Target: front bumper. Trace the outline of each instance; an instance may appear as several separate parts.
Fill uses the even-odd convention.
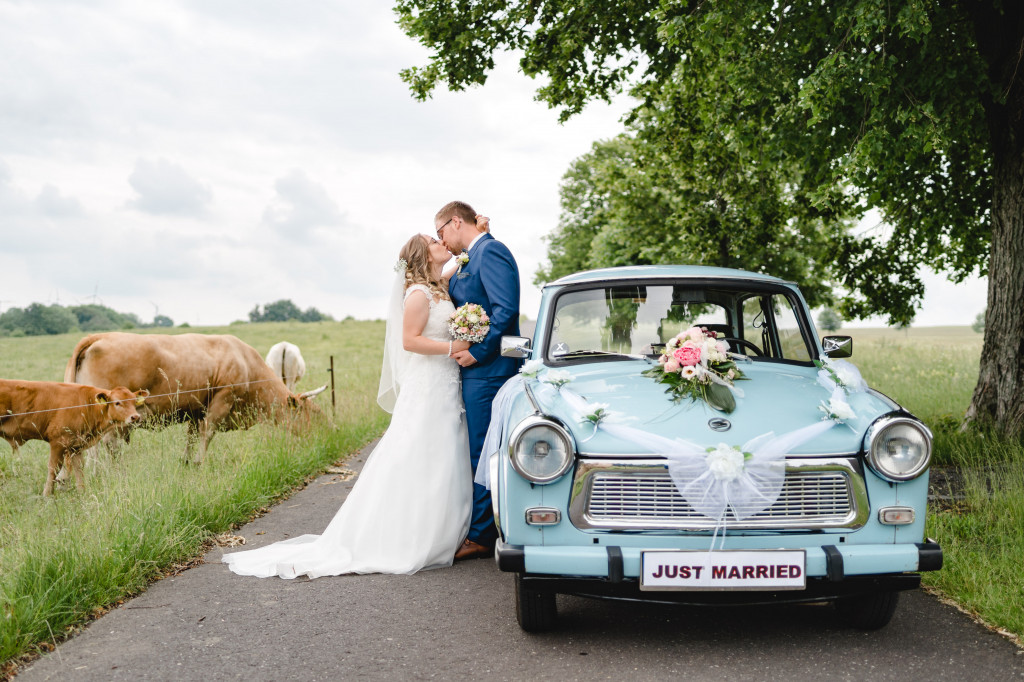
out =
[[[521,573],[531,589],[569,594],[688,603],[749,603],[791,601],[812,601],[873,592],[915,589],[920,583],[919,571],[940,570],[943,561],[941,547],[932,540],[921,543],[893,545],[832,545],[807,547],[805,573],[808,579],[806,590],[773,592],[642,592],[638,588],[642,548],[613,546],[577,547],[518,546],[506,544],[499,539],[495,548],[496,563],[502,571]]]

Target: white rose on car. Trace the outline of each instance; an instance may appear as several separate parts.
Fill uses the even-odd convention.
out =
[[[544,368],[544,365],[542,361],[538,359],[532,359],[525,362],[519,372],[525,376],[531,377],[536,376],[538,372]]]
[[[745,456],[739,449],[720,443],[718,447],[708,452],[706,461],[708,469],[717,480],[729,482],[736,479],[743,473],[745,465]]]
[[[574,377],[568,370],[550,370],[543,375],[543,382],[547,383],[559,389],[566,384],[572,381]]]
[[[838,397],[831,397],[827,406],[823,404],[821,409],[826,412],[828,418],[843,421],[856,418],[856,415],[851,406],[844,400]]]
[[[708,339],[704,345],[704,356],[707,357],[709,362],[723,362],[728,359],[724,349],[723,348],[724,344],[713,339]]]

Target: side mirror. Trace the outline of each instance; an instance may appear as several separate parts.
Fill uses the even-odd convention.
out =
[[[822,338],[822,347],[825,355],[830,358],[847,358],[852,356],[852,347],[853,341],[852,337],[846,336],[826,336]]]
[[[502,357],[507,357],[521,359],[528,357],[531,353],[531,347],[532,343],[530,339],[526,337],[512,336],[502,336],[500,343],[500,353]]]

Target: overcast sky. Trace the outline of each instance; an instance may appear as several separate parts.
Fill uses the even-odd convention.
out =
[[[94,301],[150,321],[157,312],[181,323],[216,325],[246,318],[252,307],[287,297],[304,309],[312,306],[337,318],[381,318],[399,246],[413,233],[432,231],[432,216],[447,200],[462,199],[492,218],[492,230],[516,255],[523,279],[522,312],[534,317],[540,297],[532,277],[545,255],[544,237],[558,225],[558,182],[572,160],[588,151],[594,141],[618,134],[627,102],[594,106],[565,125],[558,125],[556,112],[532,100],[537,84],[517,72],[515,57],[506,57],[484,87],[461,93],[438,91],[429,103],[415,102],[397,75],[402,68],[425,63],[426,52],[398,29],[388,2],[244,0],[154,2],[0,0],[0,299],[0,310],[37,302],[70,305]],[[933,276],[916,325],[969,324],[985,306],[985,284],[976,279],[957,287]]]

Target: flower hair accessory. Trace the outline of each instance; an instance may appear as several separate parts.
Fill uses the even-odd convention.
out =
[[[394,267],[394,272],[402,272],[408,269],[408,265],[407,261],[403,258],[399,258]]]

